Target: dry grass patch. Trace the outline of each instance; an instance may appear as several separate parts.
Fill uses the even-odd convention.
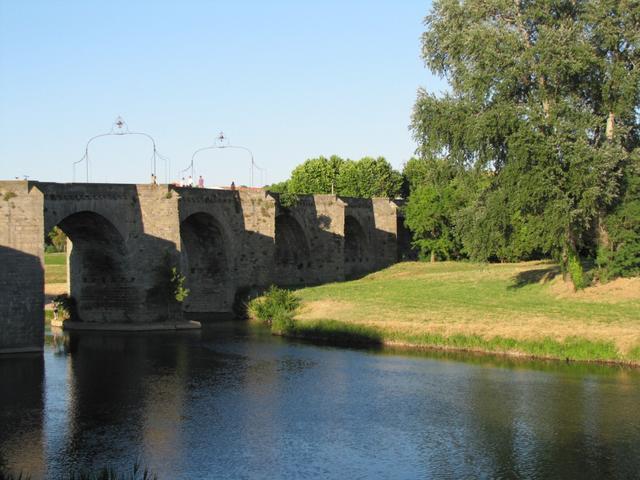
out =
[[[619,278],[608,283],[595,285],[576,292],[570,282],[558,279],[552,283],[550,290],[556,297],[563,298],[611,303],[630,302],[640,302],[640,278],[636,277],[634,278]]]
[[[558,266],[548,262],[525,262],[513,264],[480,264],[445,262],[432,264],[415,262],[402,263],[355,281],[332,284],[299,290],[303,308],[296,318],[303,324],[317,324],[323,321],[336,321],[348,326],[360,326],[381,332],[386,339],[418,338],[425,342],[435,339],[440,342],[457,337],[490,342],[498,338],[510,339],[523,345],[556,341],[550,348],[575,340],[608,344],[622,355],[629,354],[635,358],[640,342],[640,279],[624,280],[588,289],[584,292],[559,294],[558,289],[562,283]]]

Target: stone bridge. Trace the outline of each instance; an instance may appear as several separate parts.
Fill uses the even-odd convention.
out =
[[[0,351],[42,350],[44,331],[44,284],[43,251],[45,233],[57,226],[68,235],[68,278],[70,295],[76,299],[78,318],[86,325],[95,327],[125,324],[142,329],[173,321],[176,307],[171,301],[170,270],[175,266],[185,275],[190,294],[180,308],[187,313],[231,313],[236,297],[271,285],[300,286],[349,279],[389,265],[396,261],[405,236],[396,202],[381,198],[369,199],[344,198],[331,195],[301,196],[295,206],[283,207],[277,195],[260,190],[229,190],[182,188],[164,185],[98,184],[66,184],[24,181],[1,181],[0,186],[0,311]]]

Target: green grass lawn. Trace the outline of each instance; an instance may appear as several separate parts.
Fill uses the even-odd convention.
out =
[[[45,284],[58,283],[66,283],[66,253],[45,253],[44,259],[45,267]]]
[[[468,349],[549,357],[592,360],[640,361],[640,279],[624,280],[574,293],[561,279],[556,265],[546,262],[529,262],[513,264],[481,264],[450,262],[435,263],[405,262],[354,281],[330,284],[297,290],[303,304],[296,318],[296,334],[315,336],[340,335],[341,331],[384,343]]]

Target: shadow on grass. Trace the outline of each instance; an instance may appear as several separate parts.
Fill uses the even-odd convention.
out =
[[[513,280],[513,284],[507,287],[510,290],[519,289],[531,284],[542,283],[548,283],[561,273],[559,266],[555,265],[547,268],[523,271],[514,276]]]

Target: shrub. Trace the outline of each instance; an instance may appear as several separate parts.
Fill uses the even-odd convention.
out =
[[[178,303],[182,303],[188,296],[190,292],[190,290],[184,287],[186,277],[180,273],[176,267],[171,267],[171,282],[173,289],[173,294],[175,299]]]
[[[76,313],[76,306],[77,306],[75,298],[65,294],[54,296],[53,303],[57,306],[59,315],[62,320],[72,319],[74,320],[78,320]]]
[[[568,271],[574,286],[574,290],[579,290],[583,289],[587,287],[589,283],[584,271],[581,263],[579,257],[574,253],[570,253],[568,260]]]
[[[300,304],[300,298],[291,291],[274,286],[271,286],[263,296],[250,301],[248,305],[248,312],[250,317],[263,321],[271,325],[273,330],[281,332],[286,331],[292,328],[294,324],[293,318]]]

